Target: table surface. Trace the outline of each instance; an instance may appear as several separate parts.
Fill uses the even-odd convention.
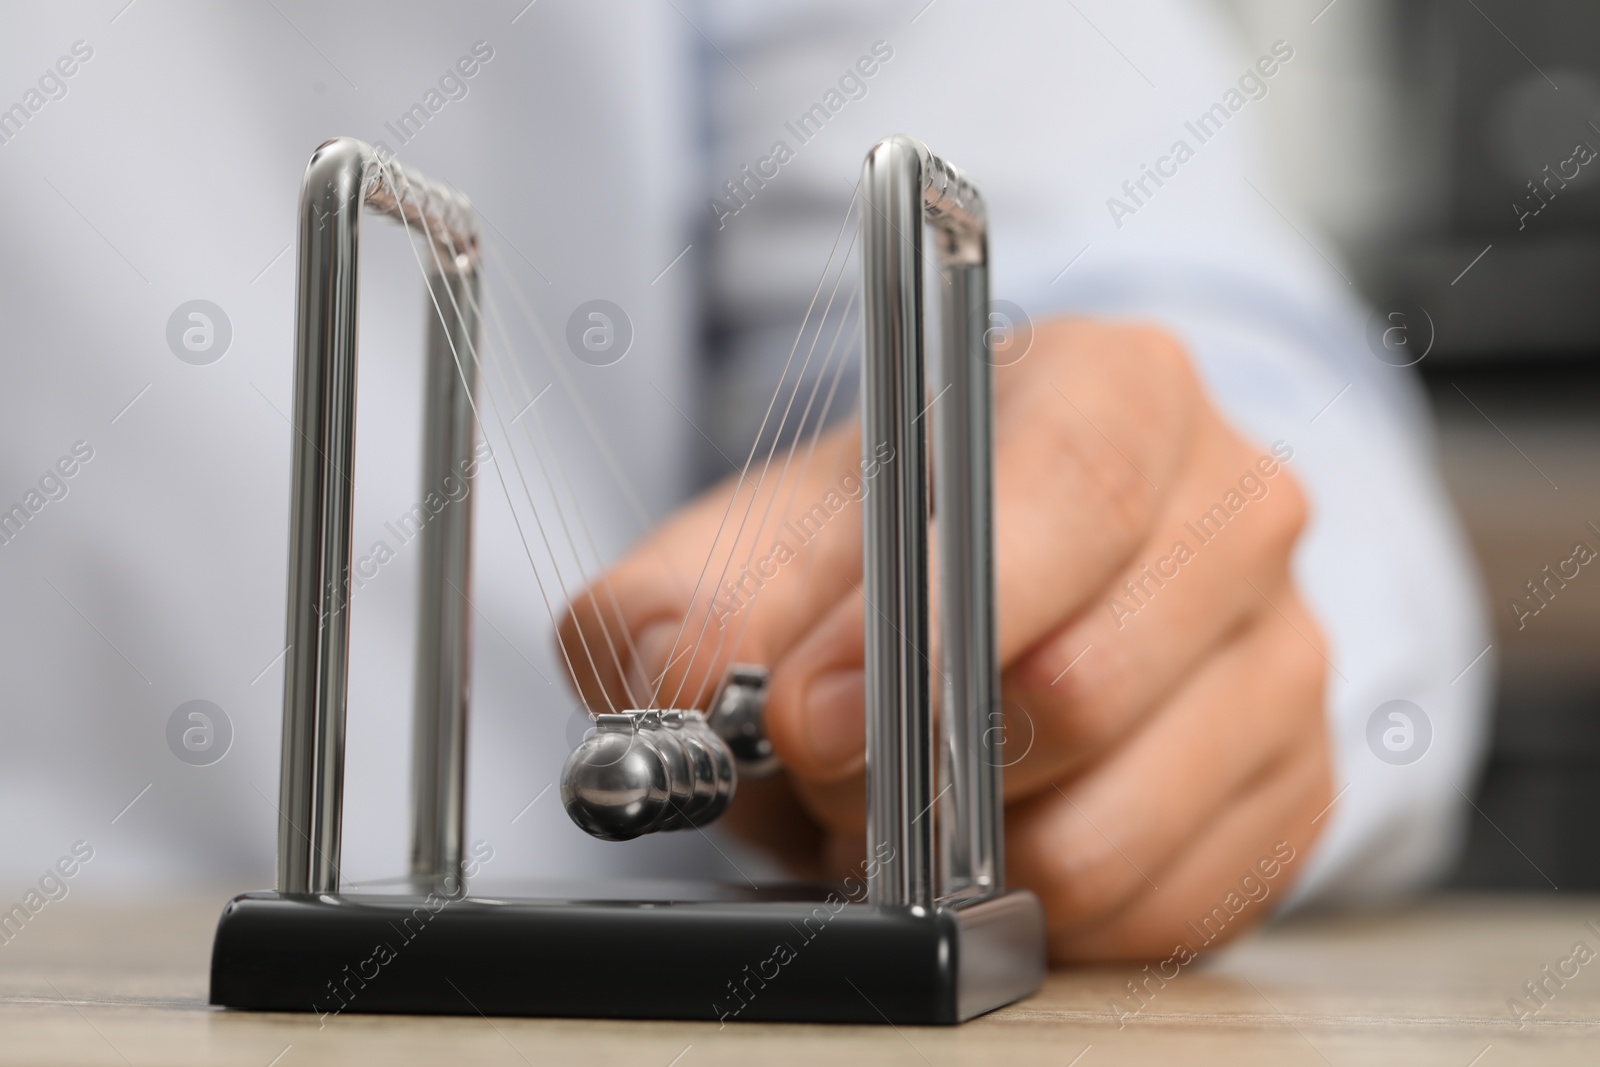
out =
[[[0,1064],[233,1064],[266,1067],[343,1063],[508,1065],[582,1062],[588,1067],[699,1067],[716,1064],[815,1062],[848,1055],[848,1063],[930,1065],[1005,1063],[1089,1067],[1122,1063],[1378,1065],[1493,1067],[1506,1063],[1600,1064],[1600,958],[1574,963],[1577,942],[1600,953],[1600,897],[1563,894],[1524,897],[1442,896],[1380,913],[1312,917],[1283,923],[1184,969],[1135,1013],[1125,984],[1140,973],[1132,966],[1056,971],[1036,996],[958,1028],[826,1026],[459,1018],[342,1015],[330,1018],[223,1011],[206,1005],[210,940],[223,897],[116,902],[75,895],[50,905],[0,952]],[[1546,981],[1548,1003],[1540,1007],[1523,988],[1547,967],[1572,977]],[[1520,1025],[1507,1003],[1517,996],[1531,1013]]]

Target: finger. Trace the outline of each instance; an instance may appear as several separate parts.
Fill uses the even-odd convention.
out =
[[[1182,956],[1180,945],[1195,954],[1216,947],[1269,917],[1302,874],[1307,857],[1322,828],[1315,822],[1332,796],[1332,774],[1326,739],[1298,751],[1214,820],[1159,877],[1161,889],[1141,893],[1114,914],[1099,921],[1049,931],[1050,958],[1057,963],[1098,963]]]
[[[793,777],[816,784],[836,783],[850,778],[863,770],[865,758],[865,688],[863,648],[866,605],[861,594],[853,589],[833,606],[824,619],[773,665],[765,714],[767,733],[778,756]]]
[[[1325,741],[1322,714],[1325,665],[1319,651],[1301,637],[1316,634],[1302,607],[1282,591],[1278,598],[1299,629],[1276,617],[1259,619],[1234,642],[1219,650],[1200,672],[1138,732],[1080,775],[1007,808],[1008,868],[1017,881],[1041,891],[1052,923],[1058,927],[1093,921],[1116,910],[1132,897],[1159,884],[1162,870],[1253,782],[1297,748]]]
[[[1085,590],[1097,590],[1144,538],[1154,503],[1139,467],[1168,479],[1180,462],[1192,462],[1184,447],[1194,394],[1182,353],[1157,332],[1070,322],[1041,328],[1027,382],[1009,367],[997,401],[997,596],[1001,613],[1000,654],[1080,611]],[[879,610],[852,587],[845,596],[851,607],[831,610],[788,658],[776,664],[767,713],[768,729],[797,779],[813,785],[832,784],[856,773],[864,750],[861,684],[863,613]],[[853,809],[854,801],[839,808],[822,792],[811,798],[829,811]],[[1131,456],[1109,442],[1112,434],[1130,439]],[[1054,388],[1057,380],[1077,397],[1071,402]],[[936,680],[939,670],[936,655],[928,665]],[[855,586],[860,570],[852,568],[849,585]]]
[[[860,836],[865,824],[865,682],[862,651],[865,608],[861,595],[853,590],[773,668],[765,715],[768,736],[800,803],[813,819],[833,835]]]
[[[1189,459],[1201,395],[1183,351],[1168,335],[1156,330],[1071,320],[1040,326],[1029,358],[998,371],[995,455],[995,582],[1001,613],[998,640],[1001,663],[1007,663],[1081,611],[1147,540],[1161,503]]]
[[[1217,474],[1189,479],[1169,499],[1149,541],[1081,614],[1021,656],[1003,675],[1003,694],[1008,715],[1027,708],[1029,723],[1008,723],[1008,737],[1031,740],[1025,755],[1008,763],[1005,785],[1008,798],[1026,795],[1076,768],[1128,733],[1197,669],[1210,653],[1253,616],[1271,611],[1257,591],[1286,586],[1290,552],[1305,522],[1305,498],[1279,462],[1235,436],[1217,423],[1216,432],[1200,434],[1195,467]]]
[[[703,697],[733,658],[772,663],[844,593],[859,572],[860,528],[859,503],[885,462],[878,457],[863,465],[856,429],[846,426],[822,436],[814,449],[776,455],[769,465],[758,461],[743,479],[730,478],[701,495],[570,603],[558,635],[586,698],[615,697],[627,686],[689,701],[697,692]],[[607,635],[627,646],[623,665],[588,652],[604,647]]]
[[[1248,479],[1244,492],[1259,499],[1207,545],[1185,530],[1186,516],[1206,514],[1204,502],[1224,498],[1236,485],[1199,483],[1176,496],[1155,543],[1183,536],[1201,549],[1169,586],[1148,597],[1132,620],[1091,609],[1012,668],[1005,676],[1010,717],[1027,708],[1028,724],[1008,723],[1008,737],[1026,744],[1023,755],[1006,766],[1007,796],[1027,795],[1072,768],[1126,732],[1251,613],[1267,610],[1256,590],[1286,585],[1288,552],[1304,520],[1303,498],[1274,460],[1261,469],[1252,448],[1221,430],[1207,439],[1214,454],[1201,457],[1209,469],[1271,470],[1281,486],[1273,490],[1259,478]],[[813,788],[851,781],[839,804],[832,789],[809,788],[808,799],[831,826],[856,816],[860,793],[852,784],[864,761],[863,618],[872,609],[854,589],[775,667],[767,711],[768,733],[795,778]],[[1136,561],[1120,572],[1135,581],[1145,565]],[[938,663],[929,661],[930,675],[938,677]]]
[[[1139,829],[1166,824],[1166,832],[1142,842],[1150,863],[1179,846],[1188,828],[1226,801],[1228,795],[1304,733],[1320,731],[1324,661],[1315,624],[1284,583],[1270,595],[1287,613],[1262,614],[1224,646],[1146,727],[1145,732],[1078,780],[1061,785],[1071,804],[1088,805],[1072,817],[1057,811],[1069,824],[1084,817]],[[829,831],[858,832],[865,820],[865,694],[859,654],[862,612],[857,599],[847,599],[774,670],[767,712],[768,733],[806,810]],[[1095,856],[1109,862],[1106,836],[1083,824],[1076,832]],[[1059,822],[1040,829],[1040,851],[1054,861],[1068,853],[1053,836]],[[1137,889],[1134,868],[1110,865],[1123,879],[1098,891],[1124,895]],[[1028,855],[1026,827],[1014,827],[1013,862],[1021,867]],[[1132,801],[1122,798],[1130,783],[1161,780],[1164,788],[1153,792],[1135,788]],[[1173,812],[1173,790],[1186,802]],[[1060,800],[1063,795],[1050,788],[1043,799]]]

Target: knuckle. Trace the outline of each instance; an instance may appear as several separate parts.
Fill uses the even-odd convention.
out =
[[[1277,502],[1270,512],[1273,517],[1273,545],[1286,555],[1303,533],[1309,519],[1309,505],[1305,492],[1295,478],[1286,471],[1280,471],[1284,481],[1276,489]]]
[[[1053,370],[1045,380],[1034,379],[1042,410],[1050,413],[1030,449],[1040,463],[1052,464],[1056,472],[1075,471],[1079,490],[1088,496],[1084,506],[1102,517],[1113,535],[1135,536],[1146,529],[1160,499],[1164,472],[1175,462],[1180,442],[1190,439],[1201,407],[1201,390],[1185,346],[1173,333],[1152,324],[1059,318],[1041,327]],[[1067,398],[1068,405],[1060,404],[1055,392]]]
[[[1306,527],[1309,516],[1308,498],[1298,481],[1282,462],[1277,462],[1259,445],[1240,436],[1219,416],[1213,413],[1207,416],[1208,435],[1218,439],[1221,447],[1207,467],[1217,478],[1215,486],[1250,504],[1244,526],[1252,560],[1267,562],[1280,570]]]
[[[1088,420],[1094,417],[1063,403],[1051,393],[1056,405],[1045,404],[1046,415],[1028,427],[1026,440],[1007,450],[1012,459],[999,470],[998,499],[1003,507],[1009,502],[1030,501],[1025,510],[1012,511],[1002,517],[1016,529],[1019,525],[1059,519],[1070,501],[1070,513],[1095,516],[1095,528],[1112,544],[1131,544],[1147,527],[1156,512],[1157,493],[1130,461],[1097,432]],[[1041,486],[1051,486],[1051,493],[1060,503],[1041,509],[1030,503],[1039,499]],[[1059,532],[1039,524],[1032,535],[1041,538],[1059,536]]]
[[[1027,694],[1028,712],[1043,743],[1068,751],[1088,751],[1099,747],[1115,732],[1116,710],[1123,696],[1125,674],[1120,667],[1118,646],[1096,647],[1091,654],[1067,641],[1051,640],[1024,657],[1009,672],[1019,693]]]
[[[1200,387],[1187,346],[1175,334],[1159,326],[1138,323],[1120,327],[1124,334],[1125,366],[1145,390],[1155,393],[1150,388],[1154,382],[1163,386],[1162,393],[1169,398],[1169,403],[1190,404],[1199,399]]]

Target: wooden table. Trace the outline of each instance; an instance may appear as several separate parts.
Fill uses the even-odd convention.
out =
[[[1286,923],[1182,971],[1135,1013],[1124,984],[1139,974],[1135,967],[1058,971],[1035,998],[955,1029],[641,1022],[354,1016],[328,1018],[218,1011],[205,1004],[210,939],[222,896],[138,903],[74,895],[46,907],[0,954],[0,1063],[292,1067],[315,1064],[582,1064],[586,1067],[682,1067],[755,1063],[908,1064],[1043,1064],[1084,1067],[1129,1063],[1218,1064],[1422,1065],[1600,1064],[1600,955],[1585,965],[1567,962],[1565,985],[1547,981],[1550,1002],[1519,1027],[1506,1001],[1527,996],[1522,985],[1570,958],[1577,941],[1600,953],[1600,898],[1561,894],[1533,897],[1441,897],[1385,913],[1303,919]]]

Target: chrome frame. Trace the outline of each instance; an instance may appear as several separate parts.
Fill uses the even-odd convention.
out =
[[[992,367],[989,359],[986,220],[981,197],[964,175],[903,134],[876,144],[863,165],[861,232],[863,283],[862,450],[868,462],[881,441],[895,448],[865,503],[863,547],[866,637],[868,846],[878,863],[868,894],[874,904],[919,906],[999,895],[1003,889],[1003,826],[994,609]],[[300,203],[294,446],[277,885],[282,894],[325,894],[338,892],[348,668],[360,217],[365,207],[419,227],[436,258],[427,284],[445,321],[429,316],[423,476],[424,496],[471,454],[479,273],[477,221],[469,203],[453,191],[379,160],[367,144],[345,137],[319,146],[305,172]],[[435,885],[457,870],[462,855],[469,656],[471,496],[424,527],[413,759],[412,878]],[[932,424],[941,592],[939,719],[941,759],[936,760],[929,615],[929,448],[924,413]],[[943,300],[940,392],[928,400],[924,327],[923,224],[934,229]]]
[[[285,894],[322,894],[338,892],[349,646],[349,606],[356,404],[359,238],[364,207],[417,227],[432,244],[428,284],[445,322],[429,311],[423,477],[424,496],[469,456],[475,431],[471,396],[476,381],[478,221],[465,197],[380,158],[362,141],[341,137],[319,145],[304,174],[299,205],[295,404],[277,886]],[[414,726],[412,877],[436,884],[458,869],[462,850],[469,656],[471,494],[424,526]]]
[[[862,456],[867,463],[884,441],[895,449],[864,504],[864,556],[868,851],[879,864],[870,879],[869,898],[873,904],[930,907],[937,900],[988,898],[1003,891],[1003,818],[994,594],[992,372],[987,331],[989,294],[985,211],[979,192],[962,174],[909,136],[897,135],[875,145],[863,163],[860,218],[864,296],[862,383]],[[928,433],[923,414],[931,414],[940,576],[939,792],[935,794],[935,723],[930,642]],[[938,395],[928,398],[924,328],[924,223],[935,231],[943,311]],[[936,873],[934,840],[937,818],[939,842]]]

